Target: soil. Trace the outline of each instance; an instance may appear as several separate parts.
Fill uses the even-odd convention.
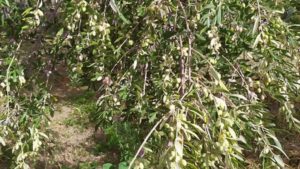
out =
[[[71,106],[66,103],[61,103],[56,106],[56,111],[49,129],[51,134],[48,138],[53,138],[50,143],[48,148],[51,153],[44,154],[44,157],[41,157],[41,161],[39,165],[39,168],[49,169],[62,168],[62,166],[72,168],[77,168],[80,163],[92,163],[103,164],[105,155],[98,156],[94,155],[92,151],[92,147],[95,146],[96,142],[94,138],[94,131],[92,127],[81,129],[75,126],[68,126],[63,122],[67,119],[72,115],[73,110]]]
[[[105,161],[114,162],[118,160],[117,155],[113,152],[108,152],[100,155],[93,152],[94,148],[98,143],[103,142],[105,136],[101,130],[95,130],[93,125],[85,126],[80,128],[77,126],[72,126],[65,124],[66,119],[75,118],[77,117],[72,117],[75,109],[71,103],[71,99],[74,97],[78,97],[87,91],[87,87],[83,87],[79,88],[70,86],[70,80],[62,76],[57,76],[50,81],[53,81],[51,94],[57,99],[55,106],[55,112],[48,129],[49,137],[50,139],[46,149],[42,154],[36,166],[37,169],[74,169],[79,168],[79,165],[83,163],[86,164],[95,164],[101,168]],[[58,70],[61,74],[65,74],[65,70],[61,69],[63,70]]]
[[[281,142],[284,150],[288,156],[290,158],[285,160],[285,161],[290,169],[300,169],[300,135],[298,134],[290,134],[285,137],[281,137]]]
[[[285,169],[300,169],[300,134],[298,133],[290,133],[282,134],[278,134],[277,137],[281,143],[284,151],[288,157],[288,158],[281,154],[286,165],[285,164]],[[259,159],[257,158],[259,154],[249,153],[247,153],[246,156],[246,162],[250,165],[248,165],[247,169],[259,169]]]

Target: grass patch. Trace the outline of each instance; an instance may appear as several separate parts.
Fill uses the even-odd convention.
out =
[[[88,91],[85,92],[72,98],[72,103],[71,101],[70,105],[75,108],[70,117],[63,121],[63,123],[67,126],[69,126],[78,127],[82,129],[87,128],[91,125],[91,122],[89,118],[89,115],[97,110],[96,101],[95,102],[94,92]]]

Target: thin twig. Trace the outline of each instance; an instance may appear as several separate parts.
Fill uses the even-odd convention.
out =
[[[115,64],[111,70],[111,73],[119,63],[120,61],[121,63],[121,60],[129,54],[132,53],[132,52],[140,47],[140,45],[136,45],[132,47],[127,51],[125,52]],[[119,52],[122,48],[122,46],[129,40],[128,36],[123,42],[114,52],[114,53]],[[140,23],[142,22],[144,18],[142,18],[142,20],[136,24],[132,30],[131,29],[131,33],[132,35],[134,31],[138,28],[139,28]]]
[[[192,40],[191,31],[190,29],[187,15],[183,5],[181,1],[179,0],[179,2],[181,9],[182,9],[185,20],[187,32],[188,32],[188,55],[187,59],[188,67],[188,79],[190,85],[191,82],[191,64],[192,48]]]
[[[158,126],[162,121],[167,119],[165,116],[159,120],[150,131],[146,137],[145,138],[143,142],[140,146],[134,157],[131,161],[129,165],[128,169],[131,169],[132,166],[137,157],[140,153],[143,148],[152,134]]]
[[[183,101],[186,96],[192,92],[194,85],[191,85],[189,91],[185,92],[185,94],[181,97],[180,101]]]
[[[124,56],[121,56],[117,62],[115,64],[111,70],[111,72],[113,72],[117,65],[121,62],[123,58],[130,54],[135,50],[139,48],[139,46],[137,45],[135,46],[134,46],[127,51],[125,51],[127,52],[122,55]]]
[[[145,64],[144,73],[144,80],[143,91],[142,95],[144,96],[146,91],[147,80],[148,68],[148,63]]]
[[[226,57],[222,56],[221,57],[223,58],[227,61],[234,70],[238,73],[246,87],[247,90],[249,90],[249,87],[244,77],[245,77],[241,71],[239,70],[237,70],[239,69],[235,67]]]
[[[261,19],[261,13],[259,0],[257,0],[257,3],[258,11],[260,19]]]
[[[14,52],[12,59],[10,62],[10,63],[7,69],[5,83],[6,81],[6,92],[8,96],[10,91],[9,77],[10,69],[16,57],[16,53],[19,49],[21,45],[22,41],[23,40],[21,40],[16,49]],[[10,99],[8,99],[7,104],[7,112],[9,116],[10,111],[9,107]]]
[[[185,68],[183,49],[183,47],[182,38],[180,34],[179,39],[179,43],[181,51],[180,59],[179,64],[180,67],[179,67],[181,83],[180,88],[180,97],[183,97],[185,92]]]

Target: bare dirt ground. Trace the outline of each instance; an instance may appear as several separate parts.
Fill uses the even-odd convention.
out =
[[[47,152],[49,154],[41,158],[44,160],[44,164],[39,166],[39,168],[51,169],[58,168],[66,167],[71,168],[78,168],[79,163],[92,163],[103,164],[103,160],[105,157],[105,155],[99,156],[94,155],[91,151],[93,146],[95,146],[96,142],[94,138],[94,131],[92,127],[88,128],[80,129],[75,126],[68,126],[63,122],[72,115],[73,110],[71,106],[63,103],[59,103],[61,104],[56,105],[56,111],[49,129],[51,134],[48,138],[53,138],[53,142],[49,144],[49,148],[51,153]]]
[[[285,151],[289,158],[290,159],[286,159],[286,163],[289,165],[290,169],[300,169],[300,135],[298,134],[292,134],[282,138],[281,143],[282,141],[284,151]]]
[[[55,112],[48,129],[49,135],[50,140],[45,152],[43,152],[39,161],[36,168],[41,169],[62,169],[60,168],[68,169],[79,168],[79,163],[93,163],[98,165],[96,166],[101,166],[107,158],[110,158],[108,154],[96,155],[93,153],[93,149],[96,145],[104,136],[100,131],[95,132],[92,125],[79,128],[76,126],[72,126],[65,124],[65,121],[71,118],[77,118],[72,116],[75,109],[69,101],[74,97],[86,92],[87,88],[86,87],[80,88],[72,87],[68,84],[70,84],[69,79],[63,77],[59,78],[55,77],[54,82],[52,86],[52,93],[57,100],[57,102],[54,106],[55,108]]]
[[[300,169],[300,134],[294,133],[288,133],[284,135],[282,134],[277,135],[282,145],[283,149],[288,157],[289,158],[283,157],[285,156],[281,154],[285,163],[285,165],[284,169]],[[247,169],[260,169],[259,165],[258,154],[247,154],[246,157],[246,162],[250,165],[248,165]]]

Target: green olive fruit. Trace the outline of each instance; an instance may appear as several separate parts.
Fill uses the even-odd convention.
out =
[[[273,36],[269,36],[270,40],[273,40]]]
[[[214,96],[211,94],[209,94],[209,100],[212,101],[214,100]]]
[[[200,14],[198,12],[196,15],[196,19],[199,21],[201,18]]]
[[[148,9],[150,12],[154,12],[156,9],[154,5],[152,5],[148,7]]]
[[[186,137],[187,141],[191,141],[191,136],[189,135]]]
[[[167,123],[163,126],[168,129],[170,128],[170,125]]]
[[[287,91],[287,87],[285,86],[283,86],[282,89],[283,91]]]
[[[250,84],[251,83],[253,82],[251,78],[247,78],[247,80]]]
[[[285,106],[281,106],[283,107],[280,107],[280,111],[282,112],[286,111],[286,110]]]
[[[222,74],[218,73],[217,74],[218,79],[221,79],[221,75]]]
[[[257,90],[258,93],[261,93],[262,91],[261,87],[260,89],[259,87]]]
[[[209,61],[211,64],[216,64],[217,63],[216,59],[210,58]]]
[[[216,86],[219,85],[219,81],[217,80],[215,80],[214,83]]]
[[[182,166],[186,166],[187,164],[186,160],[182,159],[181,158],[180,163]]]
[[[174,139],[175,137],[174,133],[173,132],[169,132],[168,136],[169,136],[170,139]]]
[[[81,16],[80,13],[76,13],[75,17],[76,19],[80,19]]]
[[[280,25],[277,23],[275,23],[274,26],[276,28],[280,28]]]
[[[163,17],[163,21],[164,23],[168,21],[169,20],[165,17]]]
[[[133,40],[129,40],[128,42],[131,47],[134,43]]]
[[[93,17],[96,21],[98,18],[98,16],[97,15],[93,15]]]
[[[205,88],[203,88],[203,93],[205,98],[207,98],[209,95],[208,90]]]
[[[148,42],[144,41],[146,42],[142,42],[142,47],[148,47],[149,46]]]
[[[272,80],[271,79],[269,75],[267,73],[265,81],[265,82],[267,86],[270,82],[271,83]]]
[[[223,113],[223,111],[222,110],[218,110],[217,113],[220,117]]]
[[[253,83],[251,83],[253,82],[249,83],[249,87],[253,88],[251,87],[253,87]]]
[[[171,156],[174,157],[176,156],[176,152],[174,151],[175,150],[171,151]]]
[[[172,151],[171,152],[168,159],[171,161],[175,158],[176,154],[176,152],[174,150]]]
[[[139,169],[144,169],[144,167],[143,163],[140,162],[139,165]]]
[[[260,86],[260,81],[257,81],[255,82],[256,86]]]

